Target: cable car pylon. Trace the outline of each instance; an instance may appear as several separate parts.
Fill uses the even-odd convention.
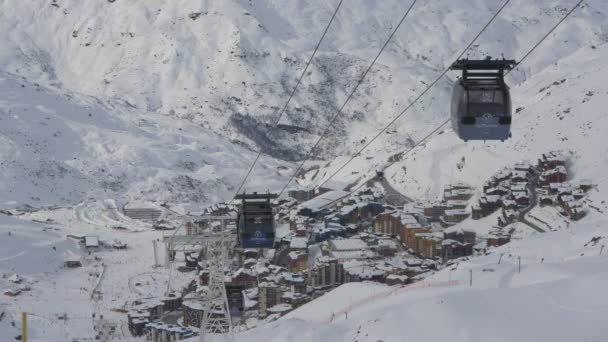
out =
[[[206,258],[208,262],[209,277],[208,288],[203,297],[203,316],[201,321],[200,334],[200,342],[235,342],[235,338],[232,323],[232,319],[228,302],[224,280],[225,274],[225,261],[230,258],[227,247],[232,244],[231,238],[231,233],[222,228],[222,231],[216,233],[213,239],[209,239],[206,251]]]

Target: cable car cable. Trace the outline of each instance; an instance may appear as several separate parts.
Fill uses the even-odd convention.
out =
[[[363,74],[359,79],[357,83],[340,108],[337,113],[333,116],[317,141],[309,151],[304,159],[290,178],[287,183],[282,189],[279,194],[279,197],[285,190],[303,167],[304,163],[312,157],[315,150],[328,132],[330,128],[348,103],[364,80],[367,75],[374,65],[406,18],[418,0],[414,0],[408,8],[395,28],[371,63]]]
[[[373,142],[404,114],[438,82],[441,78],[445,76],[450,69],[448,66],[437,78],[407,106],[378,133],[345,163],[326,180],[319,185],[321,186],[325,184],[347,165],[351,162],[364,150]],[[457,60],[461,58],[476,41],[495,19],[507,5],[511,0],[506,0],[503,4],[481,30],[465,48],[456,59]],[[286,188],[278,194],[280,196]],[[419,145],[417,143],[412,149]],[[436,130],[431,133],[432,135]],[[449,118],[447,122],[449,122]]]
[[[334,11],[332,16],[330,20],[325,28],[321,37],[316,45],[314,50],[307,63],[289,97],[278,116],[273,125],[277,125],[284,114],[288,106],[299,86],[319,48],[327,33],[339,10],[344,0],[340,0]],[[245,176],[236,191],[235,196],[232,197],[229,203],[230,204],[233,202],[234,198],[240,191],[249,177],[262,154],[262,149],[260,149],[257,155]]]
[[[584,0],[580,0],[563,18],[551,28],[549,32],[542,37],[520,60],[513,69],[509,70],[505,74],[509,73],[522,63],[524,59],[530,55],[568,16],[573,13],[575,9],[579,7]],[[438,131],[444,126],[450,122],[450,118],[449,118],[428,134],[412,147],[403,152],[397,153],[403,156],[408,154]],[[322,185],[334,177],[334,176],[357,156],[374,140],[391,125],[396,121],[398,117],[393,120],[362,149],[358,151],[355,155],[335,172],[325,181],[320,185]],[[349,191],[349,195],[353,193],[365,185],[368,182],[363,182],[353,190]],[[412,103],[398,116],[400,116],[414,103]],[[325,205],[328,205],[336,202],[347,196],[341,198]],[[507,0],[505,4],[509,2],[511,0]],[[505,7],[504,6],[498,11],[500,11]],[[447,72],[444,72],[441,77]],[[414,102],[418,100],[419,96]],[[426,92],[430,87],[425,90]]]
[[[556,23],[533,47],[517,62],[513,69],[508,70],[505,74],[506,75],[507,75],[512,71],[518,67],[540,44],[552,33],[553,33],[556,28],[567,18],[582,4],[584,0],[580,0],[575,6],[571,8],[569,12]]]

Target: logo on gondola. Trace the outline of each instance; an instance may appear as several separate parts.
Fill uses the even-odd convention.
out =
[[[492,126],[496,126],[496,124],[493,119],[495,118],[494,114],[488,112],[481,114],[481,119],[478,125],[478,126],[485,127]]]
[[[259,231],[255,231],[253,235],[254,237],[254,239],[263,239],[264,237],[264,236],[263,232],[262,232],[258,230]]]

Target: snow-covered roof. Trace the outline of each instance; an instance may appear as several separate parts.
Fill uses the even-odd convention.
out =
[[[447,203],[447,207],[463,206],[467,206],[468,205],[468,201],[462,200],[448,200]]]
[[[279,313],[286,312],[292,310],[292,306],[289,304],[288,304],[282,303],[284,304],[279,304],[275,305],[268,309],[269,312],[275,313]]]
[[[307,254],[299,252],[293,251],[291,251],[288,255],[288,257],[292,260],[296,260],[302,256]]]
[[[85,239],[85,246],[88,247],[98,247],[99,245],[99,240],[97,236],[86,236]]]
[[[75,253],[70,250],[66,250],[64,254],[64,262],[77,262],[81,261],[81,256]]]
[[[410,278],[404,275],[399,275],[391,274],[386,277],[387,280],[398,280],[404,282],[408,280]]]
[[[123,208],[126,209],[154,209],[161,210],[161,209],[157,204],[147,201],[131,201],[126,204],[125,204]]]
[[[340,260],[357,259],[362,259],[375,257],[377,254],[374,252],[370,250],[353,250],[351,251],[334,251],[330,252],[331,256]]]
[[[445,229],[444,232],[444,233],[449,234],[454,233],[463,235],[466,233],[475,233],[475,230],[471,228],[463,227],[461,225],[457,225]]]
[[[7,280],[14,283],[21,283],[23,279],[22,278],[22,277],[17,274],[14,274],[7,279]]]
[[[345,191],[337,190],[333,190],[318,196],[308,201],[301,203],[300,206],[301,208],[305,208],[313,210],[320,210],[326,205],[343,197],[350,195],[350,193]]]
[[[345,251],[360,250],[367,249],[368,245],[363,241],[364,240],[351,238],[352,239],[333,239],[329,242],[333,250],[338,251]]]
[[[543,172],[542,172],[541,176],[547,176],[558,173],[565,174],[567,174],[566,168],[564,166],[560,165],[552,169],[547,170]]]
[[[444,211],[446,216],[465,215],[468,215],[468,213],[466,209],[449,209]]]
[[[304,237],[293,237],[292,239],[291,237],[290,248],[291,249],[306,249],[308,244],[308,238]]]

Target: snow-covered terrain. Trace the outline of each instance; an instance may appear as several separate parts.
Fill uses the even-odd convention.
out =
[[[409,0],[345,1],[283,118],[275,128],[273,124],[339,1],[240,0],[236,1],[154,0],[83,1],[73,0],[32,1],[0,0],[0,209],[11,209],[0,214],[0,290],[22,290],[16,298],[0,294],[0,337],[9,339],[19,334],[19,312],[30,312],[30,338],[35,341],[56,342],[92,336],[92,313],[102,313],[119,327],[119,338],[128,339],[124,312],[136,298],[162,295],[187,283],[194,275],[155,267],[152,241],[162,239],[164,233],[151,230],[151,225],[125,216],[120,209],[130,203],[167,204],[177,211],[200,211],[203,205],[229,200],[259,150],[265,152],[244,188],[251,190],[280,190],[329,122],[410,4]],[[536,207],[525,216],[548,231],[540,234],[523,225],[517,226],[512,242],[485,255],[463,260],[407,288],[368,283],[346,284],[270,324],[238,334],[237,341],[470,341],[602,341],[608,338],[607,317],[608,250],[599,255],[608,240],[608,176],[608,144],[603,134],[608,128],[608,1],[588,0],[508,77],[513,99],[513,137],[506,142],[460,142],[449,127],[408,154],[400,154],[448,117],[450,86],[457,73],[451,73],[357,158],[331,180],[345,184],[364,183],[380,168],[393,188],[416,200],[437,199],[447,183],[465,182],[477,189],[497,171],[521,161],[535,162],[544,152],[560,150],[568,156],[569,181],[588,181],[594,186],[584,200],[590,214],[573,224],[550,207]],[[448,66],[503,2],[498,0],[419,1],[328,135],[298,182],[309,187],[325,181]],[[577,1],[572,0],[513,0],[467,54],[471,57],[491,56],[520,59]],[[128,245],[126,250],[103,249],[89,256],[75,240],[83,236],[96,236],[106,245],[116,239]],[[477,221],[467,220],[460,224],[484,236],[496,221],[495,215]],[[65,258],[81,258],[82,268],[64,269]],[[28,206],[42,210],[9,217]],[[400,161],[387,164],[387,159],[396,155]],[[282,225],[280,235],[288,234],[288,225]]]
[[[595,215],[563,230],[539,235],[505,245],[488,255],[463,261],[413,285],[391,287],[374,283],[348,283],[266,326],[237,335],[237,341],[313,341],[318,340],[371,342],[424,341],[452,340],[461,342],[479,340],[506,341],[598,341],[608,337],[608,328],[605,323],[608,312],[608,298],[603,292],[608,279],[606,250],[600,257],[601,246],[607,242],[606,218]],[[596,243],[590,242],[594,238],[600,238]],[[504,254],[499,265],[500,254]]]
[[[27,204],[37,207],[77,203],[88,198],[96,199],[115,198],[124,201],[143,199],[159,202],[204,204],[227,200],[236,189],[238,178],[242,177],[255,156],[253,152],[193,123],[153,113],[141,113],[121,107],[112,107],[92,98],[45,88],[15,75],[2,73],[0,77],[0,128],[1,188],[0,203],[5,207]],[[286,171],[287,164],[264,158],[254,174],[260,189],[282,185],[281,173]]]
[[[96,97],[103,101],[114,100],[140,112],[155,112],[188,119],[252,147],[256,145],[277,157],[288,159],[301,158],[312,140],[317,138],[411,3],[397,0],[370,3],[364,0],[344,2],[300,89],[276,130],[270,124],[287,97],[338,1],[204,1],[186,0],[171,2],[157,0],[84,2],[71,0],[59,0],[43,3],[8,0],[0,3],[0,64],[6,70],[43,84]],[[335,155],[361,145],[379,127],[402,108],[459,53],[498,8],[503,1],[442,1],[418,2],[370,74],[331,131],[330,137],[321,147],[325,155]],[[513,0],[470,51],[470,56],[492,55],[518,58],[573,5],[575,1],[537,1]],[[569,21],[560,38],[551,40],[517,72],[516,79],[523,80],[583,47],[606,42],[606,2],[596,0],[587,2]],[[391,149],[407,146],[424,128],[445,116],[449,81],[444,81],[377,144]]]

